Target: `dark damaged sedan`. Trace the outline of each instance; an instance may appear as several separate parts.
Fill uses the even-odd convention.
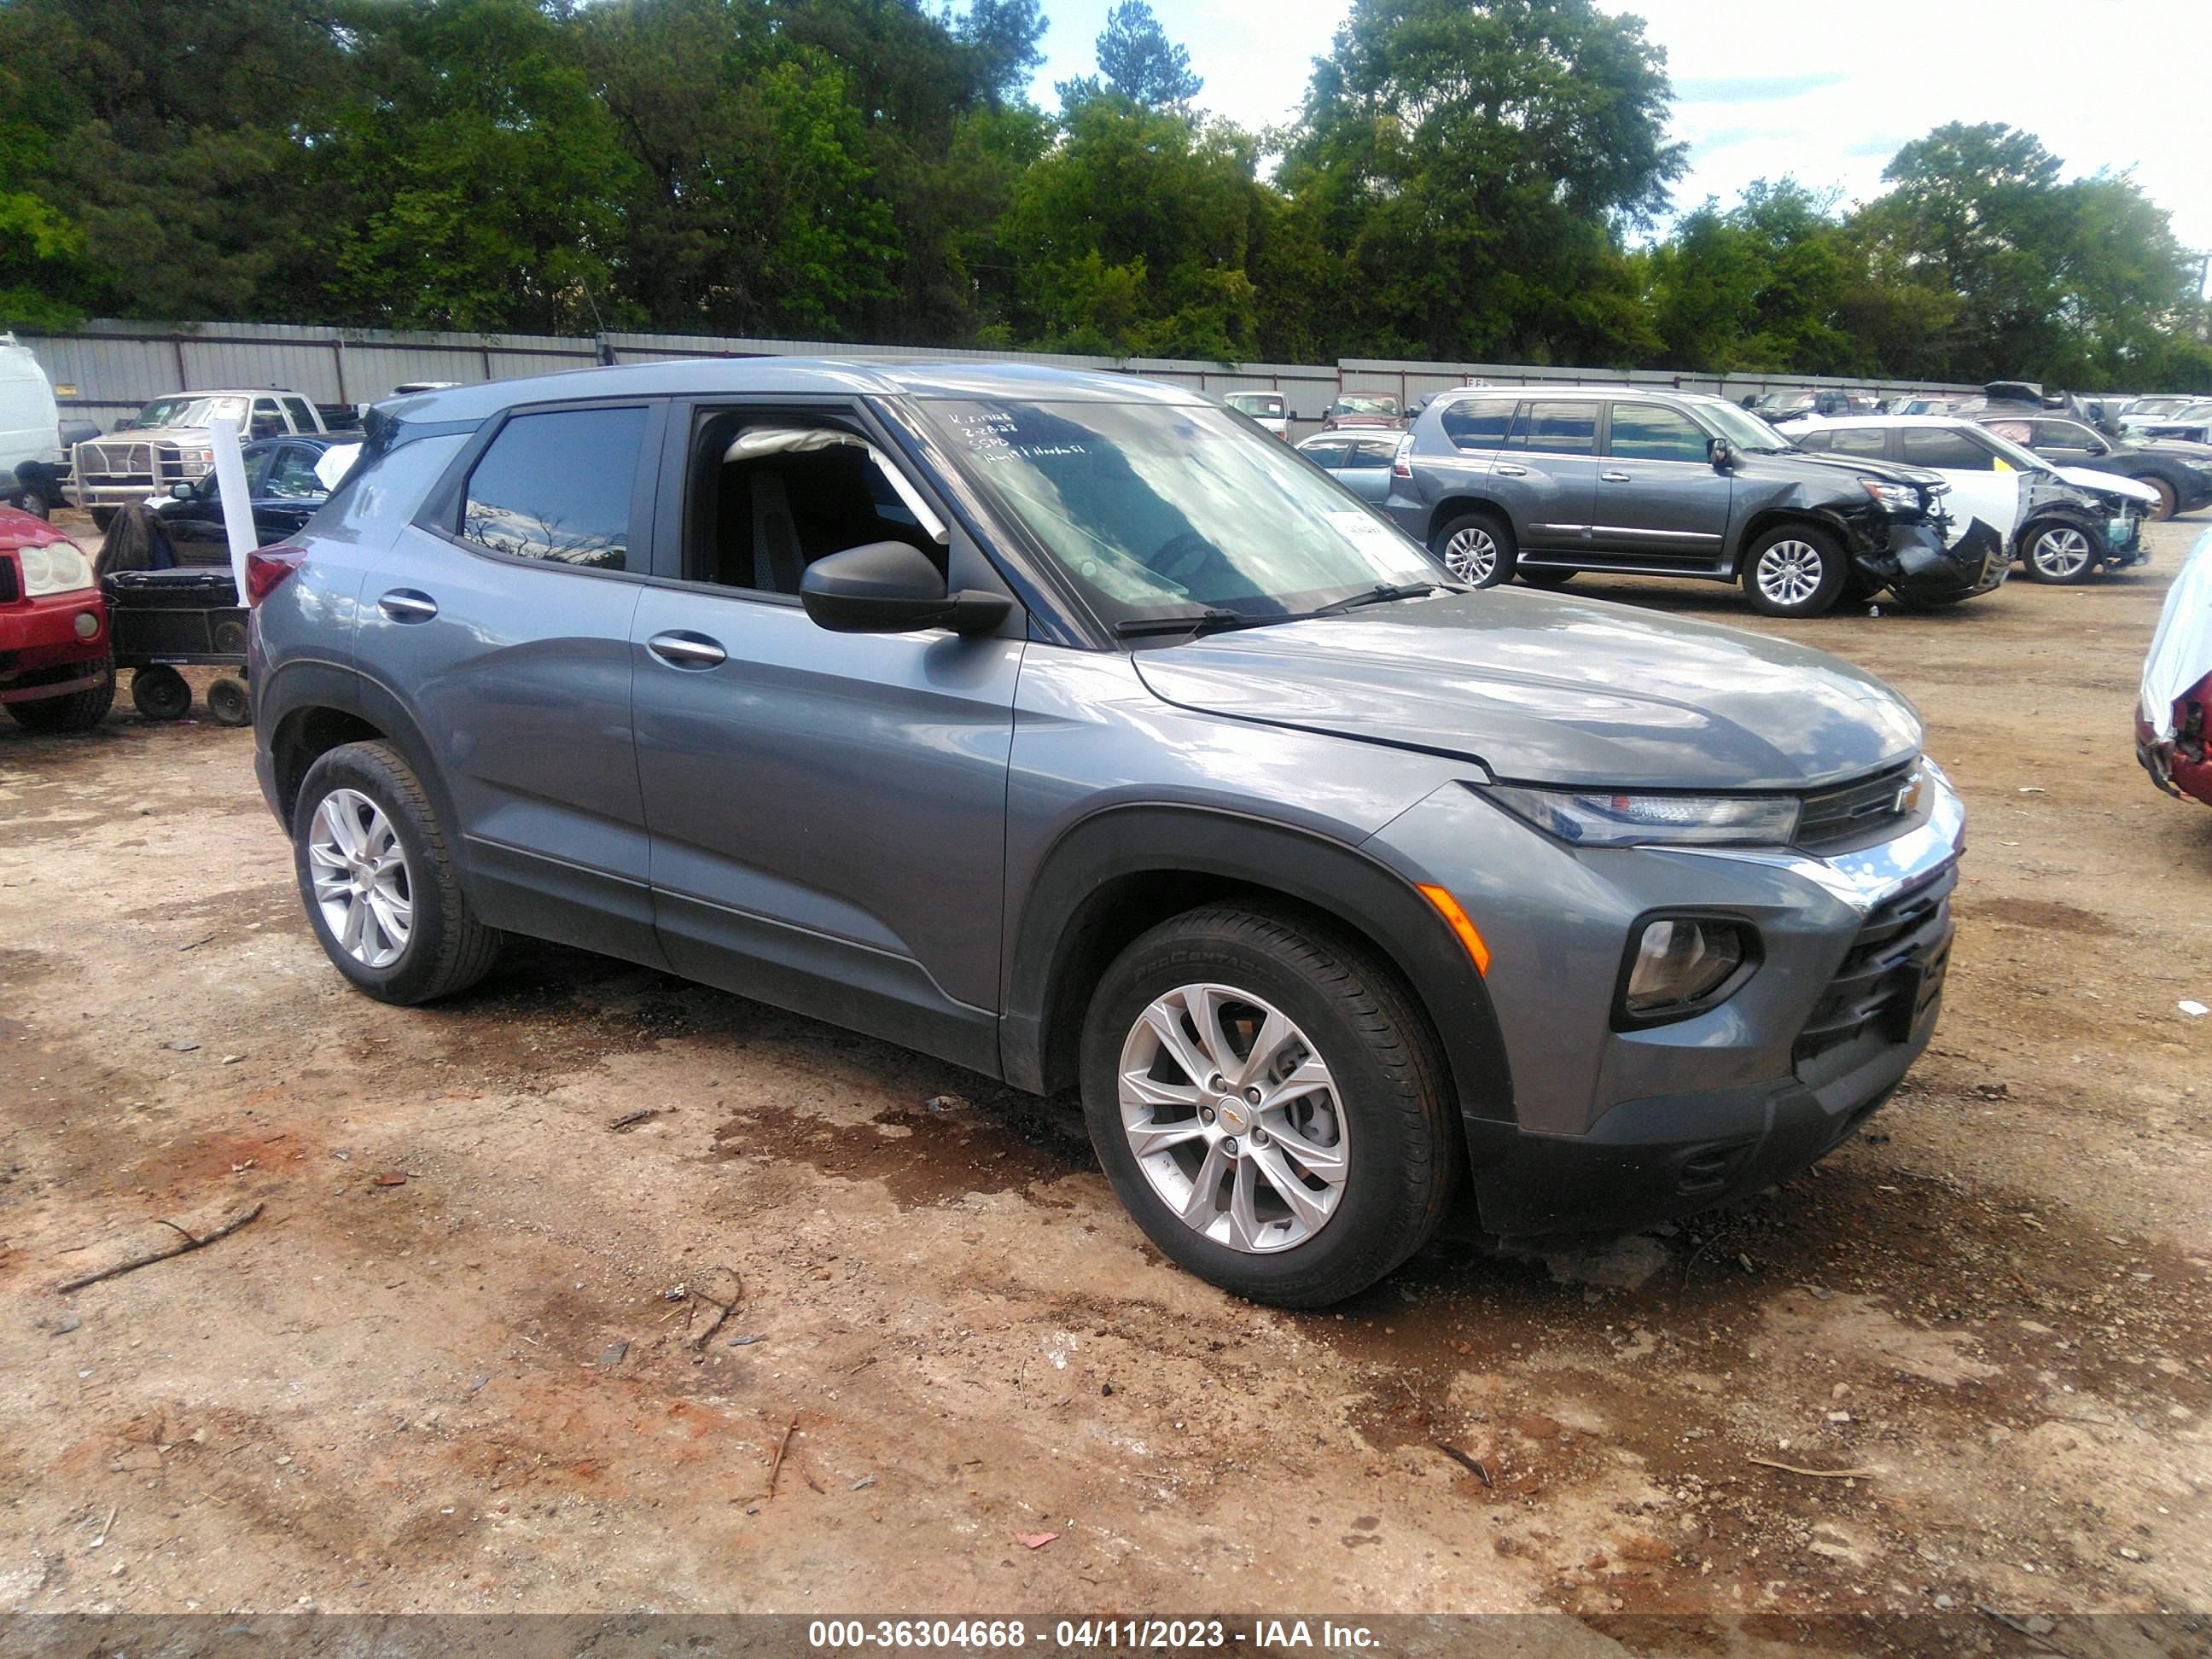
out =
[[[1480,587],[1519,577],[1535,586],[1559,586],[1582,570],[1740,582],[1753,608],[1774,616],[1817,617],[1844,599],[1889,592],[1943,605],[1995,589],[2006,575],[2005,550],[1985,535],[1945,545],[1942,481],[1929,472],[1879,460],[1807,456],[1765,422],[1721,398],[1638,388],[1471,388],[1436,398],[1401,446],[1386,509],[1461,578]]]
[[[292,842],[307,921],[337,971],[369,996],[410,1005],[460,992],[490,969],[504,939],[550,939],[629,959],[900,1042],[1031,1091],[1076,1087],[1114,1190],[1165,1255],[1243,1296],[1310,1307],[1355,1293],[1418,1249],[1468,1188],[1478,1224],[1502,1246],[1641,1225],[1767,1186],[1820,1158],[1881,1105],[1931,1037],[1944,979],[1962,814],[1905,702],[1859,668],[1796,645],[1608,605],[1462,586],[1373,511],[1247,420],[1171,386],[1029,367],[757,361],[644,365],[457,389],[380,406],[362,460],[295,544],[252,556],[257,768]]]

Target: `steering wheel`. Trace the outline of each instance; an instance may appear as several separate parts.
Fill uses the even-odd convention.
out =
[[[1208,561],[1218,557],[1218,550],[1206,538],[1194,531],[1187,530],[1170,538],[1157,550],[1151,562],[1155,573],[1188,589],[1189,580]]]

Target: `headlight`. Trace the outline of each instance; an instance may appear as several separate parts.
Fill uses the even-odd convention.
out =
[[[40,546],[26,546],[18,550],[26,596],[35,597],[90,587],[94,585],[90,566],[81,552],[70,544],[58,543]]]
[[[1619,793],[1591,791],[1561,791],[1499,785],[1486,790],[1499,804],[1540,830],[1573,844],[1591,847],[1735,844],[1784,845],[1795,838],[1801,804],[1790,796],[1708,796]]]
[[[1863,488],[1875,502],[1888,512],[1917,517],[1923,510],[1921,495],[1915,486],[1862,477],[1859,481]]]
[[[1754,937],[1744,923],[1727,918],[1676,916],[1650,920],[1631,942],[1615,1011],[1615,1024],[1631,1027],[1663,1023],[1702,1012],[1731,995],[1756,959]]]

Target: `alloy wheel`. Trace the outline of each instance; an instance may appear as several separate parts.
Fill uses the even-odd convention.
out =
[[[1346,1121],[1330,1070],[1316,1047],[1290,1018],[1252,993],[1218,983],[1193,983],[1164,993],[1145,1009],[1124,1040],[1118,1072],[1120,1117],[1135,1161],[1157,1195],[1187,1226],[1211,1241],[1248,1254],[1268,1254],[1303,1244],[1330,1223],[1340,1209],[1350,1169]]]
[[[2045,531],[2037,539],[2029,555],[2037,574],[2050,580],[2063,582],[2078,576],[2090,564],[2094,552],[2086,534],[2078,529],[2061,526]]]
[[[410,873],[395,829],[386,814],[365,794],[348,787],[332,790],[318,805],[310,826],[308,850],[315,899],[329,932],[342,950],[365,966],[381,969],[395,964],[405,952],[413,927]]]
[[[1456,532],[1446,542],[1443,560],[1449,572],[1462,580],[1478,586],[1490,580],[1497,568],[1499,550],[1492,536],[1486,529],[1470,526]]]
[[[1802,540],[1786,538],[1774,543],[1759,556],[1753,575],[1761,594],[1774,605],[1795,608],[1809,602],[1818,590],[1826,570],[1821,550]]]

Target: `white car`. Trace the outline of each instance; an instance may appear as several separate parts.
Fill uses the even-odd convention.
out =
[[[1275,392],[1243,391],[1224,393],[1222,401],[1226,406],[1245,416],[1277,438],[1288,441],[1288,414],[1285,395]]]
[[[1978,422],[1954,417],[1881,416],[1840,417],[1799,423],[1789,434],[1799,448],[1812,453],[1881,459],[1934,471],[1950,485],[1951,538],[1954,542],[1978,519],[2002,538],[2008,552],[2036,580],[2060,583],[2081,582],[2095,571],[2148,561],[2140,525],[2158,500],[2156,490],[2132,478],[2082,468],[2057,466]]]

